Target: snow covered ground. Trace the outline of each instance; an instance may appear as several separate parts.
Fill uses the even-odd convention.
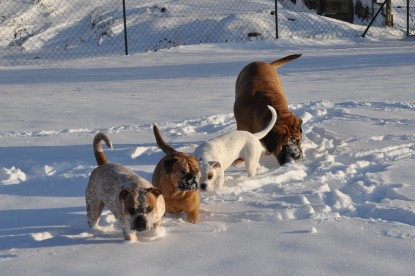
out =
[[[244,43],[189,46],[119,58],[90,59],[40,67],[2,67],[0,71],[0,221],[0,275],[112,275],[116,273],[160,275],[194,274],[199,275],[410,275],[414,270],[415,238],[415,114],[413,75],[415,68],[414,40],[390,41],[333,41],[279,40],[272,42],[259,41]],[[257,60],[271,61],[292,53],[303,53],[302,57],[279,70],[292,110],[304,119],[304,162],[278,167],[272,158],[264,157],[257,177],[248,178],[242,169],[233,168],[228,171],[224,190],[202,194],[200,225],[185,223],[182,216],[167,215],[163,221],[164,233],[150,233],[159,236],[143,237],[144,242],[132,243],[124,241],[119,227],[110,213],[106,212],[101,221],[103,232],[91,232],[86,225],[84,193],[89,174],[95,166],[91,145],[94,134],[103,130],[111,135],[116,149],[106,151],[109,160],[127,165],[149,180],[156,164],[162,156],[152,135],[151,124],[157,123],[166,140],[179,150],[191,152],[203,141],[236,128],[232,111],[235,76],[245,64]]]
[[[0,275],[146,275],[412,275],[414,270],[415,240],[415,109],[414,90],[415,54],[414,39],[377,40],[373,38],[342,40],[308,40],[296,38],[221,44],[204,44],[110,58],[90,58],[70,62],[70,56],[62,57],[64,61],[42,66],[0,66]],[[87,227],[84,194],[89,175],[96,165],[91,146],[94,135],[99,131],[108,132],[116,148],[105,151],[109,160],[128,166],[150,181],[156,164],[163,155],[156,145],[150,125],[156,122],[166,140],[178,149],[190,153],[204,141],[236,128],[232,111],[236,76],[245,65],[253,61],[271,61],[295,53],[303,53],[302,57],[279,70],[291,109],[303,119],[304,162],[279,166],[273,158],[263,156],[257,177],[248,178],[241,167],[227,170],[224,190],[201,194],[201,219],[198,225],[188,224],[181,216],[165,215],[161,232],[144,235],[140,242],[126,242],[114,217],[107,210],[101,219],[102,231],[92,231]],[[47,53],[49,46],[59,42],[59,36],[46,39],[40,33],[27,40],[40,40],[40,52]],[[60,34],[65,33],[65,26],[59,24]],[[91,41],[79,48],[93,47]],[[115,31],[115,21],[108,28]]]

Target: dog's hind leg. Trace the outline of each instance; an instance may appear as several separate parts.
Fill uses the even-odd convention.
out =
[[[88,200],[87,198],[87,218],[89,227],[94,228],[98,226],[98,222],[104,208],[104,204],[100,201]]]
[[[248,177],[252,177],[256,175],[257,170],[258,166],[258,163],[255,164],[251,159],[251,162],[246,161],[246,168],[248,176]]]
[[[252,177],[256,175],[258,167],[259,167],[259,162],[260,154],[255,153],[249,158],[245,161],[245,166],[248,176],[248,177]]]

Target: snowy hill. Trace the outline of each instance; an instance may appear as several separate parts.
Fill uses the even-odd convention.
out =
[[[12,1],[0,1],[1,18],[0,41],[2,63],[22,64],[47,62],[53,60],[72,59],[82,57],[121,55],[125,52],[123,12],[121,1],[105,0],[92,2],[83,0],[73,1],[49,0],[28,1],[24,0]],[[128,50],[130,54],[148,51],[152,51],[184,45],[196,45],[202,43],[217,43],[269,39],[276,39],[275,8],[275,1],[230,1],[208,0],[202,1],[187,0],[179,1],[126,1],[128,40]],[[278,37],[310,38],[325,39],[359,37],[363,34],[371,18],[368,14],[363,19],[356,14],[353,24],[317,15],[315,10],[310,9],[301,1],[286,0],[278,2]],[[384,28],[384,16],[379,16],[368,34],[369,37],[394,38],[404,37],[406,33],[406,10],[401,6],[393,6],[395,28]],[[372,6],[372,0],[359,1],[360,5],[372,14],[380,5]],[[358,5],[354,0],[354,6]]]

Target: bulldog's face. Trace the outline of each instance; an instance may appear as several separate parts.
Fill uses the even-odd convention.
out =
[[[170,179],[171,183],[180,191],[186,191],[188,190],[192,191],[196,191],[198,188],[201,175],[199,168],[199,164],[194,157],[183,153],[174,156],[166,159],[164,163],[165,169]]]
[[[293,115],[288,121],[287,119],[288,124],[278,124],[278,120],[274,127],[267,136],[263,138],[263,142],[268,152],[273,153],[277,159],[280,165],[293,161],[300,161],[303,157],[303,153],[301,148],[302,134],[302,119],[297,116]]]
[[[219,182],[223,180],[223,171],[219,162],[213,161],[207,161],[201,159],[199,160],[202,173],[201,171],[200,187],[202,191],[209,191],[214,190],[215,186],[219,186],[218,183]]]
[[[130,223],[130,229],[137,231],[147,231],[153,228],[153,225],[159,221],[163,216],[165,212],[165,205],[164,198],[161,192],[158,188],[151,187],[146,189],[134,189],[128,188],[121,191],[119,197],[122,203],[123,207],[124,215],[129,219]]]

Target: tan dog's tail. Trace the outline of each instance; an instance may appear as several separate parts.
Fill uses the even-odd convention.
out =
[[[261,139],[263,138],[267,135],[269,131],[271,131],[275,124],[277,120],[277,115],[276,111],[272,106],[268,105],[267,106],[270,111],[271,111],[272,115],[272,116],[271,120],[266,128],[259,132],[253,134],[259,138],[257,139]]]
[[[157,142],[157,144],[160,148],[165,154],[169,154],[172,153],[177,152],[176,150],[166,143],[162,137],[158,128],[154,123],[153,125],[153,132]]]
[[[271,61],[271,65],[275,67],[275,69],[277,69],[282,66],[289,62],[298,58],[303,54],[293,54],[295,55],[290,55],[280,59],[276,60],[272,62]]]
[[[106,143],[107,147],[112,149],[112,144],[111,140],[107,134],[101,132],[95,135],[93,142],[93,148],[95,157],[98,165],[108,164],[107,159],[103,150],[101,143],[101,141],[104,141]]]

